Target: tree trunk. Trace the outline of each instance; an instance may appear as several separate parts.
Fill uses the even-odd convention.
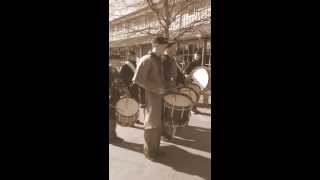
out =
[[[165,38],[168,38],[169,40],[170,34],[169,35],[170,31],[169,33],[170,20],[169,9],[169,5],[168,0],[164,0],[163,10],[164,9],[165,25],[164,33],[166,34],[164,34]]]

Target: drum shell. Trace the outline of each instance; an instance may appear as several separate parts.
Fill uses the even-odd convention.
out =
[[[138,104],[136,100],[133,100],[135,99],[127,96],[123,96],[125,97],[120,98],[118,102],[116,104],[121,100],[122,100],[126,98],[128,98],[134,101],[135,103],[136,101],[137,108],[137,112],[132,115],[128,116],[122,114],[118,112],[117,108],[115,106],[115,117],[118,124],[122,126],[126,127],[134,125],[137,119],[138,119],[139,111]]]
[[[192,107],[192,104],[188,106],[178,106],[170,104],[165,101],[163,101],[163,114],[162,116],[163,124],[168,127],[183,127],[187,126],[190,120],[191,111]],[[182,93],[178,93],[176,92],[173,94],[177,94],[182,95],[186,97],[192,102],[191,98],[188,96]]]
[[[186,86],[188,87],[183,87],[179,89],[179,92],[184,94],[190,97],[187,93],[186,91],[190,91],[194,93],[196,97],[195,98],[194,100],[191,96],[191,98],[193,102],[194,103],[198,102],[199,98],[199,92],[197,92],[191,87]]]
[[[201,91],[201,87],[198,85],[194,83],[190,83],[192,84],[189,84],[186,86],[194,90],[198,96],[198,101],[200,99]]]
[[[116,114],[116,119],[118,124],[122,126],[126,127],[134,125],[137,119],[138,119],[138,114],[140,113],[136,113],[135,115],[130,116],[126,116],[122,115],[116,111],[115,116]]]

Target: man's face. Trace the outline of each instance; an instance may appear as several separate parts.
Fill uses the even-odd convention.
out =
[[[176,45],[174,45],[166,49],[167,53],[167,55],[172,56],[176,56],[177,54],[177,50]]]
[[[135,55],[131,54],[129,54],[128,57],[129,60],[133,61],[137,60],[136,59]]]
[[[156,48],[156,52],[160,53],[158,54],[163,54],[164,50],[165,51],[167,44],[153,44],[153,47]]]
[[[200,60],[200,55],[196,53],[194,56],[195,61],[196,60]]]

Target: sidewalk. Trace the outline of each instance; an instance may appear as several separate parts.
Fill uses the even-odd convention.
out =
[[[167,154],[156,162],[146,160],[142,152],[143,138],[143,125],[136,125],[136,127],[125,127],[117,126],[117,134],[126,141],[119,145],[109,145],[109,179],[114,180],[197,180],[207,180],[211,179],[211,120],[210,115],[206,115],[192,114],[189,126],[185,128],[181,128],[177,130],[175,139],[171,143],[161,142],[161,149]],[[200,111],[206,111],[205,113],[210,114],[210,109],[203,109]],[[140,117],[143,117],[143,111],[140,111]]]

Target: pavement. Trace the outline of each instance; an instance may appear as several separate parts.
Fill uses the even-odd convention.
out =
[[[143,125],[136,124],[135,127],[125,127],[117,126],[117,132],[119,137],[123,138],[126,141],[118,145],[113,145],[109,144],[109,179],[112,180],[189,180],[207,180],[211,179],[211,108],[200,108],[199,110],[204,114],[192,114],[190,121],[189,126],[177,129],[175,137],[171,142],[165,142],[161,141],[161,150],[165,152],[165,156],[161,158],[156,162],[152,162],[144,157],[142,149],[144,141],[143,134]],[[140,120],[143,120],[143,111],[140,109]]]

